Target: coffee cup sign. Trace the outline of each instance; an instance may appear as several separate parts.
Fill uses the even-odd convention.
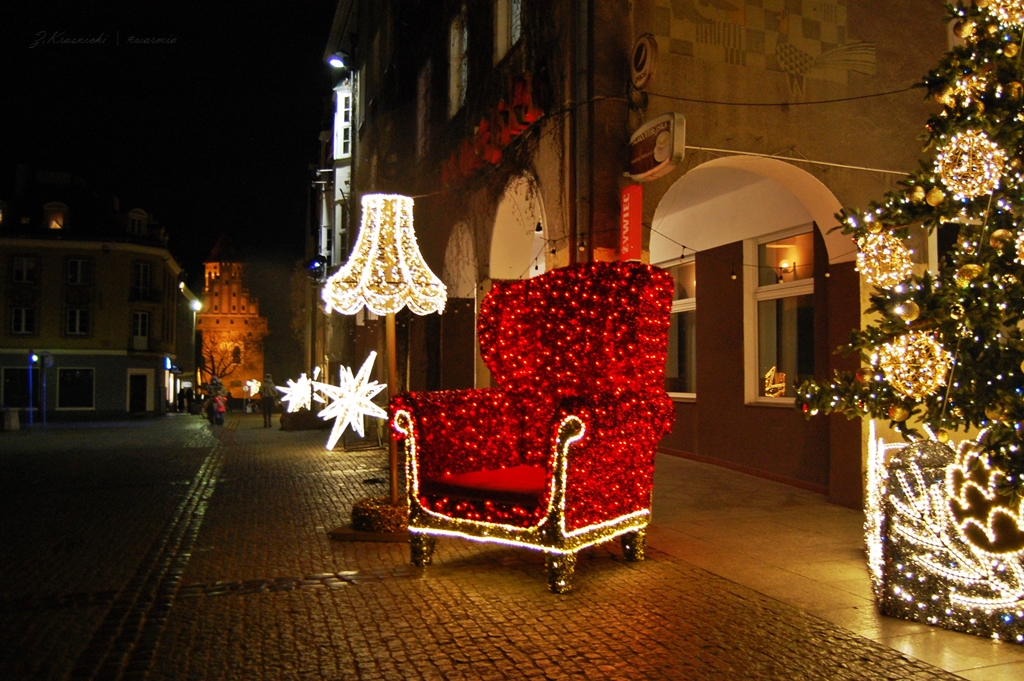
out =
[[[685,147],[685,117],[679,113],[668,113],[655,118],[641,126],[630,138],[630,161],[629,174],[633,180],[641,182],[655,179],[668,173],[682,161]]]

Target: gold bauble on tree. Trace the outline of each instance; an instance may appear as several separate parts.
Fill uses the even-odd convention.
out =
[[[1009,230],[1001,228],[993,231],[990,236],[989,241],[991,247],[996,250],[1000,250],[1001,249],[1014,240],[1014,234]]]
[[[860,251],[857,256],[857,269],[862,273],[869,284],[881,288],[891,288],[908,279],[914,273],[909,251],[901,240],[888,233],[870,235],[860,241]]]
[[[1015,244],[1016,248],[1016,261],[1020,263],[1024,264],[1024,231],[1018,237]]]
[[[927,204],[933,207],[936,207],[943,203],[945,196],[944,192],[937,187],[934,187],[927,192],[925,200]]]
[[[973,198],[989,193],[998,187],[1007,160],[1006,155],[983,131],[967,130],[954,135],[939,151],[936,158],[936,168],[945,186],[955,194],[968,198]]]
[[[910,415],[910,410],[901,404],[891,405],[888,412],[890,419],[896,422],[904,422]]]
[[[937,441],[944,444],[949,442],[950,437],[947,431],[940,429],[934,432],[934,434]]]
[[[1019,101],[1024,95],[1024,85],[1017,81],[1013,81],[1007,84],[1005,88],[1008,98],[1014,101]]]
[[[1024,0],[990,0],[987,4],[987,9],[990,14],[998,19],[1003,25],[1012,26],[1020,26],[1024,25]]]
[[[866,222],[865,228],[868,233],[873,235],[877,235],[882,233],[885,229],[884,225],[876,221]]]
[[[954,303],[950,308],[949,312],[949,316],[954,320],[958,320],[964,317],[965,313],[965,309],[962,305],[958,303]]]
[[[1003,417],[1004,413],[1003,407],[998,404],[992,404],[987,406],[984,411],[987,419],[991,421],[998,421]]]
[[[915,321],[920,316],[920,307],[915,301],[904,301],[894,308],[894,312],[902,319],[908,323]]]
[[[1006,57],[1011,58],[1016,57],[1019,52],[1019,47],[1016,43],[1010,42],[1005,45],[1003,49],[1003,53]]]
[[[940,386],[944,385],[953,357],[932,336],[919,332],[911,332],[883,345],[878,352],[878,362],[886,381],[899,393],[912,399],[922,399],[936,392]]]
[[[972,281],[984,272],[983,266],[973,263],[969,263],[960,267],[955,274],[954,279],[958,286],[965,288],[969,286]]]
[[[965,40],[970,38],[975,34],[976,26],[972,20],[964,19],[963,20],[957,21],[953,29],[954,34],[958,37]]]
[[[924,188],[920,186],[914,186],[906,192],[907,197],[912,203],[917,204],[923,203],[926,197],[926,192]]]

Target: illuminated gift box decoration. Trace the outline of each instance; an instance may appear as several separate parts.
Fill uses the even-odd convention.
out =
[[[584,264],[555,270],[529,280],[497,281],[481,305],[478,334],[482,357],[492,373],[495,388],[403,394],[391,401],[392,428],[405,441],[410,538],[414,564],[429,564],[435,536],[455,536],[545,551],[550,588],[557,593],[569,590],[577,550],[621,536],[627,559],[642,560],[646,527],[649,523],[655,448],[674,420],[674,407],[663,386],[674,283],[668,272],[635,262]]]
[[[1024,642],[1024,503],[1000,492],[1006,474],[991,463],[990,454],[974,441],[964,441],[956,451],[934,439],[887,445],[875,438],[873,421],[869,453],[866,516],[868,560],[876,600],[883,614],[983,636],[1020,643]]]

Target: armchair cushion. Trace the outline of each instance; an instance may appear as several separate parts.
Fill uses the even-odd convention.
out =
[[[520,465],[507,468],[493,469],[424,479],[420,480],[420,494],[432,496],[453,496],[466,499],[481,500],[515,504],[521,506],[531,508],[539,505],[546,489],[547,475],[544,466]]]

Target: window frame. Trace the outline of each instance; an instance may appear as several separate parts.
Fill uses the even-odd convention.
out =
[[[56,409],[62,411],[95,411],[96,407],[96,371],[94,367],[59,367],[57,370],[57,382]],[[89,371],[92,375],[92,392],[90,406],[75,406],[77,407],[62,406],[61,401],[62,396],[61,389],[61,373],[67,371]]]
[[[76,286],[87,286],[92,285],[93,261],[88,258],[77,258],[73,257],[67,259],[65,284]],[[74,271],[75,277],[71,276]]]
[[[781,407],[791,409],[795,407],[795,397],[766,397],[761,395],[760,385],[763,378],[760,374],[759,353],[758,303],[768,301],[814,294],[814,273],[806,279],[762,286],[758,284],[760,268],[758,249],[760,245],[808,233],[813,235],[817,225],[811,222],[743,241],[743,271],[744,379],[744,400],[746,405],[755,406]]]
[[[153,269],[151,263],[144,261],[137,260],[132,262],[131,285],[131,290],[133,295],[138,299],[147,299],[152,289],[152,281]],[[146,280],[144,285],[140,282],[143,278]],[[142,272],[145,272],[145,277],[139,276]]]
[[[688,298],[673,299],[670,316],[678,313],[691,312],[696,313],[697,305],[697,297],[696,294]],[[693,263],[695,270],[695,282],[696,280],[696,254],[659,264],[660,267],[666,270],[682,265]],[[692,402],[696,401],[697,396],[696,392],[666,392],[673,401],[682,402]],[[696,374],[696,365],[693,370]],[[693,319],[696,321],[696,314]]]
[[[9,330],[11,335],[16,336],[33,336],[38,333],[37,316],[35,307],[12,307],[11,310]],[[26,326],[25,321],[26,317],[25,312],[31,312],[31,328],[26,330]],[[15,323],[18,311],[22,312],[20,330],[17,330]]]
[[[65,309],[64,322],[64,336],[87,337],[91,334],[91,330],[89,310],[87,307],[70,307]],[[72,322],[73,317],[75,322],[73,326]],[[81,329],[84,325],[84,330]]]
[[[152,323],[150,312],[143,310],[132,310],[132,335],[133,339],[138,338],[146,338],[147,340],[151,337]],[[142,319],[145,318],[145,334],[138,334],[137,332],[141,327],[138,321]]]
[[[448,103],[448,119],[454,118],[464,107],[467,101],[469,68],[468,61],[468,26],[466,5],[464,3],[449,23],[448,34],[448,64],[449,74]]]
[[[29,255],[16,255],[12,257],[11,272],[12,282],[18,284],[34,284],[37,282],[38,264],[38,257]],[[25,267],[25,263],[30,263],[31,267]],[[22,279],[17,275],[20,271],[22,274]]]
[[[494,0],[493,6],[494,20],[494,37],[493,64],[497,66],[512,50],[522,37],[522,18],[523,0]]]
[[[43,206],[44,223],[47,228],[51,230],[62,230],[66,228],[69,214],[69,209],[67,205],[61,202],[49,202]],[[54,226],[55,222],[57,226]]]

